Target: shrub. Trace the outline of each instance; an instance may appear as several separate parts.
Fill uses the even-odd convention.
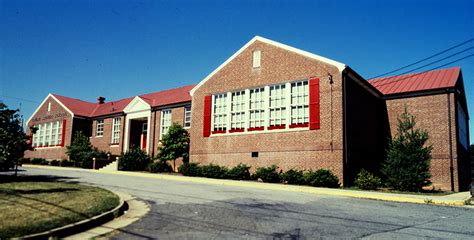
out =
[[[31,163],[31,159],[29,158],[21,158],[20,160],[20,164],[27,164]]]
[[[59,166],[60,165],[60,161],[58,160],[52,160],[50,163],[51,166]]]
[[[304,174],[304,180],[306,184],[311,186],[318,187],[324,187],[335,188],[339,187],[339,181],[337,177],[330,170],[324,169],[320,169],[316,171],[309,171],[305,173]]]
[[[42,159],[40,163],[40,165],[49,165],[49,161],[45,159]]]
[[[253,177],[255,179],[260,179],[264,182],[266,182],[275,183],[280,182],[280,177],[278,172],[276,171],[277,167],[276,165],[273,165],[269,167],[263,167],[257,168],[257,169]]]
[[[358,188],[366,190],[374,190],[381,186],[381,179],[373,174],[369,172],[364,169],[362,169],[358,174],[356,179],[355,180],[355,184]]]
[[[119,170],[132,171],[144,171],[150,162],[150,157],[143,151],[139,148],[131,148],[131,149],[122,155],[119,161]]]
[[[42,158],[34,158],[31,160],[31,164],[39,165],[40,164],[44,161],[42,160],[46,160]]]
[[[250,167],[245,164],[240,163],[240,164],[232,168],[227,171],[227,176],[225,177],[235,180],[250,180],[250,173],[249,171]]]
[[[69,161],[65,159],[62,159],[60,162],[60,166],[65,167],[69,166],[73,166],[73,161]]]
[[[416,124],[414,116],[408,113],[405,107],[405,112],[401,114],[398,120],[398,127],[396,136],[390,142],[387,153],[387,158],[382,167],[382,172],[385,176],[387,185],[395,190],[404,191],[420,191],[423,187],[431,184],[430,180],[430,166],[432,146],[424,146],[429,138],[428,132],[425,130],[415,129]]]
[[[304,176],[303,172],[304,171],[291,169],[281,174],[281,178],[283,182],[285,182],[289,184],[304,184]]]
[[[200,176],[201,174],[201,168],[198,163],[184,163],[183,165],[179,166],[178,171],[185,176]]]
[[[147,168],[148,168],[148,171],[152,172],[150,173],[167,172],[171,172],[172,170],[171,166],[167,163],[163,161],[158,161],[156,162],[150,163]]]
[[[199,167],[201,168],[200,170],[201,176],[211,178],[216,178],[221,179],[226,177],[228,169],[225,167],[217,165],[211,164],[210,165],[206,165]]]

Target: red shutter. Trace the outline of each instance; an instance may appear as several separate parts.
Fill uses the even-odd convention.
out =
[[[63,147],[65,144],[65,137],[66,123],[66,119],[63,119],[62,122],[62,137],[60,146]]]
[[[205,96],[204,99],[204,107],[203,126],[203,137],[209,137],[211,132],[211,114],[212,100],[212,96]]]
[[[319,78],[313,78],[309,80],[309,129],[311,130],[320,129],[320,103],[319,82]]]

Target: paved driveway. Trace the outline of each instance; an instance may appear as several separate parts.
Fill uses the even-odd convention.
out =
[[[424,239],[429,238],[474,239],[474,210],[470,209],[416,204],[408,204],[328,196],[320,196],[312,194],[257,189],[161,180],[111,174],[104,174],[86,171],[25,168],[24,174],[47,175],[61,176],[63,180],[84,183],[124,192],[134,195],[148,202],[151,207],[151,212],[141,220],[109,236],[115,239],[282,239],[351,239],[356,238],[379,239]]]

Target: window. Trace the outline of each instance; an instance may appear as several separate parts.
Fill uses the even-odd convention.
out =
[[[163,135],[167,133],[168,130],[171,125],[171,109],[166,109],[168,110],[162,110],[161,113],[161,126],[160,139],[161,139]]]
[[[47,111],[50,112],[51,110],[51,102],[48,102],[48,106]]]
[[[65,144],[61,141],[63,141],[62,135],[63,127],[66,127],[64,126],[63,125],[63,121],[58,121],[57,126],[58,126],[57,129],[57,142],[58,146],[60,144]]]
[[[261,63],[261,52],[260,50],[256,50],[254,51],[253,52],[253,68],[259,68]]]
[[[265,105],[264,92],[264,88],[256,88],[258,89],[254,89],[250,90],[250,101],[249,112],[250,116],[249,123],[249,128],[250,130],[254,130],[257,128],[262,128],[259,130],[263,130],[264,125],[265,121]]]
[[[56,146],[62,144],[62,121],[60,120],[61,121],[57,121],[39,124],[34,126],[38,129],[35,134],[33,134],[32,142],[32,146],[35,147],[39,147]]]
[[[231,131],[233,130],[237,130],[239,131],[244,129],[245,127],[245,91],[238,91],[240,92],[236,92],[232,93],[231,108],[231,128],[230,126]]]
[[[120,135],[121,119],[120,117],[116,117],[113,119],[112,134],[112,139],[111,143],[114,144],[118,144],[120,139]]]
[[[104,121],[102,118],[101,120],[97,120],[96,123],[97,123],[96,128],[96,137],[100,137],[103,136],[104,128]]]
[[[309,90],[308,81],[302,81],[298,82],[291,83],[291,124],[305,124],[309,123]]]
[[[189,105],[187,106],[185,106],[184,111],[185,116],[183,117],[185,118],[184,121],[184,126],[185,128],[189,128],[191,125],[191,106]]]
[[[284,84],[280,85],[276,85],[270,87],[269,110],[270,112],[269,127],[280,126],[284,126],[286,122],[286,98],[285,100],[286,89]]]
[[[227,94],[217,94],[219,95],[214,95],[213,123],[214,123],[213,127],[213,131],[214,133],[218,133],[225,132],[227,128]]]

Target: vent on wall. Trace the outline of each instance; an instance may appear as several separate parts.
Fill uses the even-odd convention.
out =
[[[254,50],[253,53],[253,68],[259,68],[261,64],[261,51],[259,50]]]
[[[251,152],[251,157],[254,158],[258,158],[259,154],[259,152]]]

